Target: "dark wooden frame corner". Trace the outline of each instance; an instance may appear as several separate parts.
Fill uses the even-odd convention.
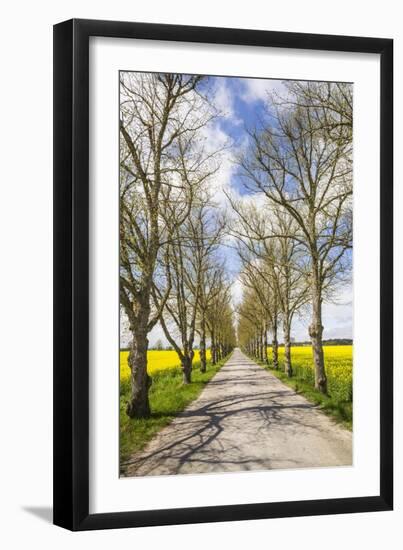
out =
[[[388,39],[317,35],[279,32],[88,20],[70,20],[54,26],[54,350],[54,523],[71,530],[82,530],[237,520],[391,510],[393,505],[393,301],[393,208],[393,41]],[[381,348],[380,413],[381,417],[380,458],[380,494],[364,497],[272,503],[264,503],[97,514],[89,513],[89,237],[89,39],[93,36],[238,45],[371,53],[381,55],[381,177],[381,303],[380,328]]]

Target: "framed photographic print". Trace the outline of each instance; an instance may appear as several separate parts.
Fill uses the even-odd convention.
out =
[[[54,26],[54,523],[68,529],[81,530],[389,510],[393,507],[393,456],[392,159],[393,41],[384,39],[86,20],[70,20]]]

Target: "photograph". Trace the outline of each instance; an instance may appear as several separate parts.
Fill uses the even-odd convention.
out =
[[[119,182],[119,269],[120,349],[116,367],[120,390],[119,435],[120,478],[151,476],[342,467],[353,467],[353,82],[308,81],[135,71],[119,70]]]
[[[2,113],[2,271],[2,438],[0,547],[10,550],[90,550],[130,549],[141,550],[259,550],[264,546],[296,550],[396,549],[403,525],[403,478],[394,466],[403,463],[402,369],[394,361],[403,355],[403,294],[403,215],[403,186],[403,163],[394,163],[394,152],[403,150],[403,110],[393,97],[403,97],[403,29],[397,3],[387,0],[374,11],[362,0],[327,5],[311,0],[282,3],[204,1],[201,6],[179,0],[132,3],[81,0],[28,2],[3,3]]]

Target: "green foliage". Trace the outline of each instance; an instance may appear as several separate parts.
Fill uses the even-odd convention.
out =
[[[324,348],[326,373],[327,377],[328,395],[333,398],[336,402],[351,402],[353,397],[353,345],[325,345]],[[292,347],[292,365],[294,378],[314,387],[314,368],[312,356],[312,352],[310,347]],[[284,347],[279,347],[279,368],[284,371]],[[269,358],[271,355],[271,349],[268,349]]]
[[[329,367],[327,370],[328,384],[328,395],[338,401],[352,402],[352,380],[349,372],[343,372],[343,368],[333,368]],[[293,374],[296,379],[309,385],[314,387],[314,371],[312,368],[308,368],[303,364],[293,363]],[[284,368],[281,361],[279,363],[280,368]]]
[[[327,368],[328,376],[328,395],[323,394],[314,388],[314,372],[312,366],[307,364],[305,360],[296,356],[292,356],[293,368],[293,378],[288,378],[284,371],[283,357],[280,354],[279,369],[275,370],[257,360],[256,358],[251,358],[256,362],[262,365],[272,374],[317,406],[336,421],[341,423],[348,429],[352,430],[352,417],[353,413],[352,398],[352,382],[351,377],[342,376],[342,372],[347,369],[345,365],[343,370],[340,364],[333,365],[333,368]],[[328,360],[326,360],[326,367],[328,367]],[[351,361],[350,363],[350,372],[351,370]],[[333,376],[328,373],[332,372]]]
[[[208,361],[206,373],[200,373],[200,363],[196,361],[193,365],[191,384],[183,385],[182,369],[176,368],[159,371],[152,376],[152,384],[149,394],[152,416],[147,419],[130,419],[125,412],[130,393],[130,383],[129,379],[121,380],[120,387],[120,455],[121,473],[124,473],[124,463],[133,453],[142,449],[153,436],[169,423],[190,403],[197,398],[207,383],[221,368],[228,358],[225,358],[214,366]]]
[[[294,389],[296,392],[301,394],[309,401],[320,407],[325,413],[332,417],[337,421],[341,423],[350,430],[352,429],[352,401],[345,401],[333,395],[334,396],[325,395],[314,388],[312,384],[296,378],[288,378],[283,372],[270,369],[270,372],[273,374],[283,382]]]

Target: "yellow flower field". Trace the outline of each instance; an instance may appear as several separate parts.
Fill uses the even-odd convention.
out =
[[[325,364],[328,381],[328,388],[329,394],[345,401],[352,401],[352,379],[353,357],[353,345],[328,345],[324,346]],[[309,383],[314,384],[314,376],[312,354],[312,350],[310,346],[297,346],[292,348],[292,359],[294,376]],[[279,360],[281,366],[284,355],[284,348],[279,347]],[[271,358],[271,348],[269,351],[269,358]]]
[[[167,350],[157,351],[159,350],[150,350],[147,355],[148,361],[148,365],[147,370],[150,375],[158,371],[178,367],[181,365],[177,354],[175,351]],[[128,379],[130,375],[130,370],[127,362],[129,351],[120,351],[120,379],[122,382]],[[199,361],[199,351],[195,350],[194,363]],[[210,349],[207,352],[207,359],[210,359]]]
[[[325,363],[328,380],[328,388],[329,394],[343,401],[352,401],[352,364],[353,346],[349,345],[345,345],[335,346],[329,345],[324,347]],[[313,385],[314,383],[314,376],[312,354],[312,350],[310,346],[297,346],[292,348],[292,355],[293,371],[294,377]],[[180,363],[179,359],[175,351],[164,350],[162,351],[152,350],[148,352],[148,373],[151,375],[159,371],[179,367]],[[130,374],[130,370],[127,363],[128,355],[128,351],[120,351],[120,380],[123,382],[129,379]],[[280,346],[279,351],[279,356],[280,368],[283,366],[284,348]],[[196,349],[194,360],[195,363],[199,361],[199,353]],[[269,358],[271,360],[271,348],[268,348]],[[207,352],[207,359],[210,359],[210,349]]]

